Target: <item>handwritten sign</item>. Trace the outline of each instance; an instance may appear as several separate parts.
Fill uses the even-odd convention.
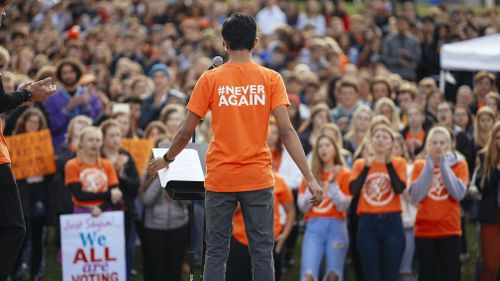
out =
[[[8,145],[13,172],[17,180],[23,180],[29,177],[53,174],[56,172],[55,157],[50,133],[51,132],[47,129],[36,132],[22,134],[6,137],[6,141]]]
[[[139,175],[141,176],[145,170],[150,159],[151,155],[151,151],[154,145],[152,140],[144,139],[122,139],[122,147],[130,153],[136,165]]]
[[[114,281],[126,280],[125,240],[124,231],[124,216],[122,211],[116,212],[104,212],[98,217],[93,217],[89,214],[62,215],[60,218],[61,228],[62,257],[63,265],[63,281],[109,280]]]

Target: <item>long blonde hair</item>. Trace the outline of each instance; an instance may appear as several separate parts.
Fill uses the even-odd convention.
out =
[[[398,110],[395,104],[391,99],[384,97],[378,100],[375,104],[375,113],[381,115],[381,110],[382,106],[386,105],[390,107],[392,112],[392,114],[390,120],[389,120],[394,131],[398,131],[401,130],[401,126],[400,119],[398,112]]]
[[[331,122],[331,118],[329,112],[329,108],[326,104],[322,103],[317,103],[319,104],[314,105],[311,110],[311,115],[309,119],[302,124],[298,131],[299,134],[305,132],[303,131],[312,130],[313,128],[313,121],[316,115],[320,113],[321,112],[326,112],[327,116],[328,122]]]
[[[482,131],[479,127],[479,122],[480,116],[485,115],[490,115],[494,122],[496,121],[496,117],[495,113],[490,107],[484,106],[482,108],[478,110],[476,117],[474,121],[474,133],[473,135],[475,144],[480,146],[481,147],[482,147],[486,144],[490,131],[486,131],[486,132]]]
[[[83,163],[82,150],[82,141],[86,134],[93,133],[100,135],[102,142],[103,135],[102,137],[102,132],[99,128],[92,126],[88,126],[83,128],[80,135],[76,152],[76,159],[77,157],[79,163]],[[98,165],[101,169],[102,166],[101,155],[101,153],[99,149],[97,156],[97,161]]]
[[[336,143],[337,148],[339,148],[339,153],[342,157],[340,158],[342,162],[343,165],[345,165],[344,157],[348,157],[348,158],[352,157],[352,154],[347,150],[343,148],[343,137],[340,128],[334,123],[325,123],[327,124],[323,124],[320,128],[320,135],[326,135],[333,139]]]
[[[331,137],[323,134],[318,137],[314,146],[313,151],[311,169],[312,172],[317,181],[322,181],[321,177],[322,171],[323,173],[324,164],[320,158],[319,155],[318,151],[319,145],[319,141],[323,139],[328,139],[332,144],[334,148],[335,152],[333,158],[334,165],[340,165],[344,166],[344,163],[340,154],[340,151],[338,146],[335,140]]]
[[[87,124],[83,127],[91,126],[92,124],[92,119],[87,116],[83,115],[79,115],[75,117],[69,122],[67,133],[66,136],[67,142],[70,146],[72,142],[74,137],[74,128],[77,123],[83,123]]]
[[[367,106],[363,105],[361,105],[354,111],[351,123],[349,129],[349,130],[345,136],[345,140],[346,139],[353,141],[355,140],[356,134],[357,123],[357,119],[361,113],[365,112],[370,115],[370,121],[375,115],[373,111]]]
[[[453,150],[453,141],[451,133],[449,129],[443,126],[439,125],[432,128],[429,132],[426,139],[425,146],[425,156],[430,155],[431,147],[431,142],[435,135],[440,133],[446,136],[446,137],[448,144],[448,151],[446,152],[452,152]]]
[[[365,135],[362,141],[358,146],[356,150],[353,155],[353,159],[357,159],[361,157],[365,148],[371,145],[371,137],[373,133],[375,128],[380,125],[385,125],[390,128],[391,128],[391,124],[388,118],[382,115],[375,115],[372,119],[370,123],[370,126],[369,130]]]
[[[482,163],[483,177],[480,184],[484,185],[486,179],[490,177],[490,173],[491,167],[495,167],[499,164],[500,160],[500,150],[497,146],[496,141],[496,137],[500,130],[500,121],[497,121],[494,125],[488,138],[485,146],[481,151],[484,156]]]

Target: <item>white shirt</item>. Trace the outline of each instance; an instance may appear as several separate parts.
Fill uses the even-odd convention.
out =
[[[277,26],[286,24],[287,20],[286,14],[276,5],[270,7],[266,6],[257,13],[256,18],[257,23],[262,33],[266,35],[273,33]]]

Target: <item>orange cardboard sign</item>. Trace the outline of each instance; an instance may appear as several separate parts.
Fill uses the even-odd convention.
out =
[[[152,155],[153,141],[148,139],[134,139],[129,138],[125,139],[122,139],[122,147],[129,152],[132,156],[136,165],[139,175],[142,176]]]
[[[39,176],[53,174],[56,172],[55,158],[50,131],[46,129],[37,132],[21,134],[6,137],[6,142],[8,144],[12,167],[14,175],[17,180],[22,180],[34,176]]]

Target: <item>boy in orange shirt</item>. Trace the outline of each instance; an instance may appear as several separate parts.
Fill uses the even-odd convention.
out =
[[[225,279],[225,265],[227,261],[232,230],[232,216],[239,201],[242,210],[249,240],[254,280],[265,281],[274,280],[273,258],[272,253],[274,244],[273,221],[273,193],[274,179],[272,171],[271,154],[266,144],[270,112],[275,116],[283,143],[305,177],[312,196],[312,205],[316,206],[322,202],[323,192],[309,168],[298,137],[290,122],[286,108],[289,104],[283,80],[277,72],[265,68],[253,62],[251,53],[257,42],[255,21],[253,17],[240,14],[233,14],[224,22],[222,29],[223,45],[229,57],[228,63],[204,73],[197,82],[187,106],[188,113],[181,127],[174,138],[167,154],[151,162],[148,169],[151,175],[170,164],[188,143],[198,123],[210,108],[212,115],[212,125],[213,135],[207,154],[206,161],[207,171],[205,183],[206,192],[205,196],[206,234],[207,247],[204,274],[204,281],[219,281]]]

